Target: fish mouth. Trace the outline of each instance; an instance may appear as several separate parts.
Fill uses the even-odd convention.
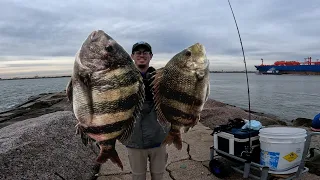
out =
[[[205,67],[206,66],[208,66],[209,62],[209,61],[205,54],[204,55],[199,57],[198,62],[197,60],[198,64],[199,64]]]
[[[206,55],[206,51],[205,46],[199,43],[195,43],[195,44],[191,46],[188,48],[191,53],[192,53],[193,59],[193,63],[192,63],[194,68],[197,69],[204,69],[208,67],[209,66],[209,62]]]
[[[205,56],[206,52],[206,50],[204,46],[205,45],[203,45],[199,43],[196,43],[190,47],[191,52],[193,52],[193,54],[201,56],[201,55],[204,56]]]
[[[98,30],[93,30],[95,31],[91,32],[90,36],[90,40],[94,40],[93,39],[96,35],[98,32]]]

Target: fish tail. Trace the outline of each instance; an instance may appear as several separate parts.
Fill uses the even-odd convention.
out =
[[[89,136],[84,132],[84,129],[80,124],[79,122],[76,126],[76,134],[80,134],[82,143],[86,146],[90,143],[95,142],[95,140]]]
[[[174,144],[175,147],[179,150],[183,149],[182,148],[182,143],[181,134],[179,130],[174,130],[172,128],[162,143],[162,145],[169,145]]]
[[[101,145],[100,143],[100,152],[96,160],[97,162],[101,164],[106,162],[109,159],[115,164],[123,170],[123,166],[122,162],[119,157],[117,152],[114,147],[112,147],[109,145]]]
[[[190,129],[190,127],[185,127],[184,129],[184,133],[187,133]]]

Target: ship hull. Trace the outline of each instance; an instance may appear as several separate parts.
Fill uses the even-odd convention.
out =
[[[279,71],[279,73],[284,74],[291,74],[308,75],[320,75],[320,65],[303,65],[285,66],[268,65],[264,65],[262,66],[255,66],[259,73],[264,74],[271,69]]]

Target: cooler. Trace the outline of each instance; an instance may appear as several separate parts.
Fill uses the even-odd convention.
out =
[[[253,155],[253,159],[257,159],[255,161],[259,160],[260,149],[259,134],[259,130],[252,130],[237,128],[233,128],[229,131],[223,131],[217,132],[213,134],[214,138],[214,148],[239,157],[242,157],[242,152],[244,152],[247,145],[249,148],[249,132],[251,135],[250,140],[252,144],[252,148],[255,153]]]

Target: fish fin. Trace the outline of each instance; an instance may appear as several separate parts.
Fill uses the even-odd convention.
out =
[[[100,163],[101,164],[105,163],[109,158],[114,164],[115,164],[123,170],[123,166],[122,162],[119,157],[117,151],[115,149],[115,141],[117,140],[113,139],[115,140],[108,140],[108,142],[106,142],[111,144],[104,144],[104,142],[100,142],[99,144],[100,148],[100,152],[96,160],[96,162]]]
[[[200,114],[197,119],[193,122],[194,123],[188,126],[185,126],[184,129],[184,133],[186,133],[191,129],[189,128],[193,128],[196,124],[197,125],[200,119]]]
[[[89,139],[87,135],[85,133],[81,132],[80,133],[82,142],[86,147],[89,143]]]
[[[91,80],[90,75],[86,73],[81,73],[83,74],[79,74],[79,78],[82,84],[84,85],[89,89],[91,89]]]
[[[208,84],[205,98],[205,101],[207,101],[210,93],[210,84]]]
[[[125,144],[130,138],[132,134],[134,128],[135,118],[131,118],[133,119],[125,125],[124,125],[123,129],[125,130],[123,132],[118,139],[122,144]]]
[[[184,133],[187,133],[191,127],[184,127]]]
[[[140,114],[140,112],[141,112],[145,97],[145,93],[144,91],[145,89],[144,84],[142,79],[139,80],[140,84],[138,92],[138,98],[137,100],[138,102],[133,113],[133,118],[125,125],[123,129],[124,129],[123,133],[121,135],[118,139],[121,143],[126,143],[130,138],[132,134],[136,120]]]
[[[160,107],[161,105],[161,95],[159,91],[160,91],[160,87],[161,81],[163,77],[163,74],[164,68],[161,68],[156,71],[157,72],[153,75],[152,79],[153,79],[150,85],[151,85],[152,92],[154,97],[155,107],[155,108],[157,115],[158,121],[161,126],[166,126],[169,121],[166,119]]]
[[[164,140],[163,139],[162,146],[174,144],[175,147],[179,150],[183,149],[182,148],[182,142],[181,135],[180,131],[178,131],[170,129],[170,131]]]
[[[198,80],[200,80],[204,79],[205,73],[204,71],[196,71],[196,76]]]
[[[100,91],[106,91],[114,88],[114,86],[109,84],[107,84],[103,86],[100,88]]]
[[[194,122],[191,127],[193,127],[198,124],[198,123],[200,120],[200,115],[199,113],[198,117]]]
[[[79,130],[80,132],[79,128],[80,122],[78,122],[75,127],[76,127],[76,134],[79,134],[80,133]]]
[[[71,102],[72,101],[72,97],[73,93],[72,90],[73,92],[72,79],[73,78],[71,78],[68,83],[66,87],[66,93],[68,101]]]
[[[81,139],[82,143],[86,146],[90,143],[95,142],[95,140],[93,139],[85,133],[84,134],[83,127],[80,126],[80,124],[79,122],[76,126],[76,134],[80,134]]]

